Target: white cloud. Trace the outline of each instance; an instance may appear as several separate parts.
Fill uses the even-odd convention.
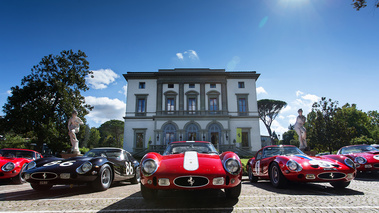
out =
[[[260,87],[256,88],[257,95],[258,94],[267,94],[267,93],[263,87]]]
[[[126,103],[118,99],[111,99],[107,97],[98,97],[88,96],[86,97],[85,98],[86,104],[88,104],[94,107],[94,109],[85,117],[89,120],[92,121],[97,124],[101,124],[107,121],[112,120],[122,120],[125,115],[126,107]]]
[[[308,94],[301,97],[305,100],[311,101],[313,105],[314,102],[319,102],[317,101],[321,100],[321,98],[315,95]]]
[[[177,59],[183,60],[183,54],[181,53],[176,53],[176,56],[179,58]]]
[[[7,92],[5,92],[9,95],[12,95],[12,91],[11,90],[7,90]]]
[[[121,91],[119,91],[119,93],[124,94],[126,97],[127,95],[127,85],[125,85],[123,86]]]
[[[197,55],[196,51],[192,50],[186,50],[188,51],[184,51],[183,53],[176,53],[177,58],[180,60],[190,59],[191,60],[199,60],[198,53]]]
[[[235,70],[236,66],[240,63],[240,58],[238,56],[234,56],[231,61],[228,62],[227,67],[228,70]]]
[[[296,96],[298,97],[303,94],[304,94],[304,93],[298,90],[297,92],[296,90]]]
[[[103,89],[107,88],[109,84],[113,83],[116,79],[120,77],[120,76],[110,69],[102,69],[98,70],[92,70],[93,74],[87,76],[86,79],[86,80],[91,87],[95,89]]]

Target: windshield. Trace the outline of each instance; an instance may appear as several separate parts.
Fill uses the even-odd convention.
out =
[[[297,154],[305,155],[303,152],[296,147],[267,147],[264,151],[264,156],[265,158],[279,155],[283,155],[287,156],[292,155],[299,155]]]
[[[103,157],[112,158],[116,158],[120,157],[122,153],[121,150],[109,149],[94,149],[89,151],[83,156],[90,157]]]
[[[366,145],[361,145],[359,146],[355,146],[343,148],[341,151],[341,155],[342,154],[359,153],[373,151],[379,151],[379,150],[373,147],[374,146]]]
[[[21,158],[34,159],[35,157],[34,152],[21,150],[0,150],[0,155],[4,157],[13,158]]]
[[[199,153],[214,153],[218,154],[217,150],[216,150],[212,144],[208,143],[199,143],[189,142],[185,142],[183,143],[173,143],[169,145],[168,146],[165,151],[163,155],[176,154],[183,153],[187,151],[195,151]]]

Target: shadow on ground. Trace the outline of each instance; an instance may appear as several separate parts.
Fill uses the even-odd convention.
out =
[[[32,188],[20,191],[3,193],[0,193],[0,201],[5,200],[9,201],[24,200],[34,200],[45,199],[62,198],[85,194],[98,193],[90,187],[86,185],[76,185],[72,186],[66,185],[57,185],[46,191],[36,191],[32,189]],[[121,187],[132,184],[125,182],[118,182],[111,185],[111,187]],[[23,184],[30,185],[29,183],[25,183]],[[8,183],[9,185],[13,184]],[[3,183],[4,185],[7,183]]]
[[[353,190],[348,187],[343,189],[336,189],[329,184],[321,183],[289,183],[287,187],[280,189],[276,188],[271,185],[270,181],[266,180],[261,180],[256,183],[250,183],[249,181],[242,183],[245,185],[251,185],[258,188],[275,193],[281,194],[294,195],[308,195],[331,196],[335,196],[344,195],[348,196],[359,195],[364,195],[364,193],[360,191]]]
[[[238,203],[238,199],[227,199],[223,190],[200,190],[198,191],[159,191],[157,200],[151,201],[147,201],[143,199],[140,192],[134,194],[101,210],[101,213],[119,211],[130,211],[130,210],[146,212],[232,212],[234,206]]]

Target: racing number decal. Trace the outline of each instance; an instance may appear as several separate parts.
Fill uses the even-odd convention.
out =
[[[134,170],[131,162],[125,162],[126,168],[126,175],[132,175]]]
[[[77,161],[73,160],[71,161],[67,161],[63,163],[60,163],[63,161],[53,161],[45,164],[42,166],[52,166],[58,164],[60,165],[58,166],[69,166],[73,165],[73,163]]]
[[[255,168],[257,175],[260,175],[260,161],[257,161],[255,165]]]

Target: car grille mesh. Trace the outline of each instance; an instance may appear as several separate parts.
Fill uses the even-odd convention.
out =
[[[37,180],[53,180],[57,178],[59,176],[55,173],[49,172],[36,172],[31,175],[31,178]]]
[[[346,177],[346,174],[342,173],[332,172],[328,172],[326,173],[322,173],[318,175],[318,178],[328,180],[341,179]]]
[[[179,177],[174,180],[174,184],[180,187],[191,188],[206,186],[209,182],[209,181],[206,177],[196,176],[181,176],[183,177]]]

